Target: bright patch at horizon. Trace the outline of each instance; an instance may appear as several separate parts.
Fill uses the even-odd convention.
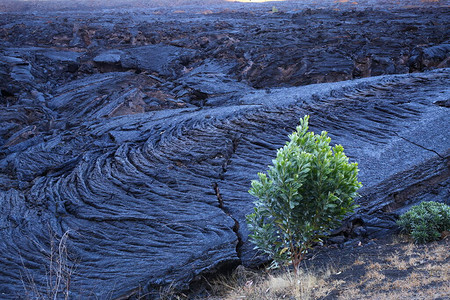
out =
[[[281,2],[286,0],[226,0],[226,1],[231,2],[235,2],[250,3],[254,3],[271,2]]]

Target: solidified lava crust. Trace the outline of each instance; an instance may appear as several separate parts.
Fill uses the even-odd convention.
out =
[[[208,6],[186,5],[178,7],[100,8],[47,7],[21,3],[23,11],[15,11],[11,5],[0,4],[0,127],[0,298],[7,299],[48,295],[47,283],[55,281],[54,268],[60,262],[73,271],[70,276],[70,298],[158,297],[160,289],[169,286],[184,290],[201,275],[228,265],[256,266],[268,259],[257,254],[248,240],[245,215],[251,212],[254,199],[246,192],[257,173],[266,170],[272,159],[305,114],[311,115],[311,129],[318,132],[326,129],[334,143],[342,144],[351,160],[359,162],[362,185],[359,210],[332,234],[350,238],[373,238],[396,232],[395,217],[416,202],[429,200],[450,202],[449,182],[450,124],[449,120],[450,78],[450,9],[443,1],[387,3],[381,1],[302,3],[291,1],[276,3],[277,13],[272,12],[272,4],[217,3]],[[56,260],[60,249],[68,249],[64,261]],[[64,248],[57,246],[63,236]]]

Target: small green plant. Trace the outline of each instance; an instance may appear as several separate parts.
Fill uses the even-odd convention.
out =
[[[445,204],[432,201],[427,202],[423,202],[418,205],[413,206],[409,211],[401,215],[397,223],[402,229],[405,232],[411,235],[414,240],[419,243],[424,243],[439,240],[442,232],[450,230],[450,206]]]
[[[354,199],[357,195],[357,191],[362,185],[357,179],[358,172],[357,163],[349,163],[341,145],[337,145],[333,148],[329,145],[331,141],[324,130],[320,136],[308,131],[309,116],[305,116],[284,147],[277,151],[277,155],[266,174],[258,173],[259,180],[253,180],[249,193],[258,198],[255,202],[254,213],[247,216],[247,222],[251,233],[250,238],[259,250],[268,255],[273,259],[272,267],[277,267],[281,264],[293,264],[296,273],[302,259],[314,242],[321,241],[328,231],[338,225],[345,215],[352,212],[355,208]]]

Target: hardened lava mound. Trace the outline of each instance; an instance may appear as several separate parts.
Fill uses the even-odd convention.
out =
[[[257,255],[249,241],[244,216],[252,211],[253,200],[247,191],[259,172],[264,171],[303,115],[311,114],[310,127],[315,133],[326,129],[334,143],[343,145],[350,160],[358,162],[363,186],[358,210],[333,235],[348,239],[366,239],[384,236],[396,231],[395,218],[413,204],[426,200],[450,202],[449,182],[450,129],[449,8],[437,1],[394,7],[356,7],[350,2],[330,2],[323,8],[310,4],[280,3],[276,11],[267,5],[213,5],[206,10],[197,7],[124,9],[5,12],[0,15],[0,299],[11,299],[51,295],[57,278],[70,275],[70,297],[88,299],[158,298],[164,288],[184,289],[204,275],[237,265],[256,266],[268,259]],[[61,296],[67,283],[63,280],[59,287]]]

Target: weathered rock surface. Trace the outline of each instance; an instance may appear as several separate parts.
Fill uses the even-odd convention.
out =
[[[256,265],[265,260],[255,254],[249,241],[244,218],[252,209],[253,200],[247,191],[257,172],[264,171],[303,115],[311,114],[311,130],[329,132],[333,142],[342,144],[352,161],[358,161],[363,185],[358,210],[334,235],[376,237],[395,231],[395,217],[413,204],[423,200],[450,201],[450,112],[450,80],[448,36],[448,8],[438,6],[433,9],[356,11],[306,10],[269,15],[266,11],[160,15],[145,12],[121,14],[114,10],[96,17],[84,12],[50,14],[44,21],[34,14],[1,14],[0,77],[0,295],[6,299],[20,298],[24,293],[23,283],[45,289],[52,244],[68,232],[69,265],[77,266],[71,281],[71,297],[76,298],[115,298],[142,295],[157,296],[160,288],[175,282],[178,288],[185,288],[200,275],[237,264]],[[385,75],[412,71],[421,73],[398,75]]]

